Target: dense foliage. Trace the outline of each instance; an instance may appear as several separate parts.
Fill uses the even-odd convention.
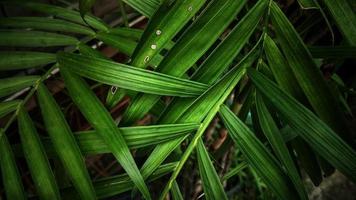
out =
[[[114,24],[91,14],[92,6],[105,7],[101,1],[81,0],[73,4],[63,1],[52,4],[35,1],[1,0],[2,11],[13,8],[32,13],[23,17],[20,12],[0,18],[0,98],[0,164],[2,181],[0,191],[8,199],[93,199],[120,198],[165,199],[169,194],[172,199],[232,199],[236,198],[289,199],[309,199],[305,182],[309,178],[316,187],[336,170],[352,181],[356,181],[356,144],[350,98],[355,95],[355,70],[350,70],[356,56],[356,13],[352,0],[309,0],[289,1],[255,0],[118,0],[119,22]],[[89,160],[99,157],[104,168],[112,168],[101,158],[114,159],[115,171],[107,173],[94,172]],[[239,193],[248,193],[240,188],[254,189],[254,197]],[[114,54],[106,54],[102,47],[109,47]],[[291,10],[304,14],[296,19]]]

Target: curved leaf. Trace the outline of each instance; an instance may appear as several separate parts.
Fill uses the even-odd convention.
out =
[[[185,31],[173,47],[160,63],[156,69],[158,72],[177,77],[181,77],[211,46],[235,17],[237,13],[241,10],[246,1],[244,0],[215,0],[210,3],[203,12]],[[135,98],[126,111],[123,118],[123,124],[131,123],[143,117],[153,106],[159,99],[159,96],[140,94]]]
[[[198,10],[202,7],[206,0],[181,0],[172,2],[166,1],[162,4],[153,17],[150,21],[142,36],[140,41],[136,48],[134,53],[133,53],[131,65],[140,68],[144,68],[148,65],[150,60],[161,51],[164,47],[178,32],[194,15]]]
[[[346,138],[350,138],[350,130],[348,130],[346,119],[335,96],[331,92],[321,73],[313,61],[310,53],[300,37],[292,25],[282,11],[275,2],[272,2],[271,7],[271,17],[273,24],[275,27],[276,34],[280,42],[281,48],[286,57],[289,64],[298,82],[313,108],[320,118],[328,124],[339,134]]]
[[[224,191],[224,189],[220,181],[220,179],[210,159],[207,151],[201,138],[198,140],[197,149],[197,155],[199,167],[200,177],[201,175],[204,190],[206,199],[209,200],[219,199],[220,200],[227,199],[227,197]]]
[[[58,62],[61,64],[62,68],[67,68],[80,75],[103,83],[120,87],[132,90],[155,94],[171,96],[196,96],[202,93],[207,87],[206,85],[199,83],[183,79],[181,79],[158,73],[143,69],[140,69],[126,65],[117,63],[111,61],[85,56],[66,53],[62,53],[58,55]]]
[[[313,113],[283,91],[277,86],[263,75],[251,69],[247,73],[260,92],[264,94],[283,117],[285,121],[289,123],[293,128],[298,130],[298,134],[320,155],[343,173],[347,175],[355,181],[356,179],[356,152],[348,145],[331,129]]]
[[[262,98],[258,92],[256,95],[256,105],[259,122],[261,126],[261,129],[271,145],[273,150],[278,158],[285,168],[287,173],[289,176],[299,194],[300,199],[308,199],[305,189],[298,171],[291,156],[283,138],[282,135],[268,110]]]
[[[19,173],[13,153],[10,145],[3,129],[0,129],[0,165],[2,176],[3,183],[5,191],[6,197],[9,199],[15,199],[22,200],[27,199],[24,190],[23,185],[21,181],[21,177]]]
[[[273,192],[281,199],[298,199],[296,191],[292,189],[290,181],[276,161],[276,160],[273,156],[261,142],[257,138],[243,122],[237,118],[233,112],[229,110],[229,108],[224,105],[222,105],[220,110],[220,114],[222,118],[224,123],[228,130],[233,140],[238,146],[240,150],[244,153],[246,160],[249,164],[257,173],[264,181]]]
[[[87,170],[85,166],[83,157],[79,148],[75,140],[72,132],[69,127],[61,110],[55,100],[51,95],[47,88],[43,84],[39,84],[37,92],[38,101],[40,106],[44,122],[47,130],[52,142],[54,149],[58,155],[75,188],[76,188],[82,199],[96,199],[96,195]]]
[[[79,108],[85,117],[95,129],[98,134],[102,137],[111,150],[113,154],[120,163],[125,170],[146,199],[150,199],[150,195],[148,191],[147,187],[141,175],[125,141],[122,135],[117,128],[115,122],[111,117],[109,112],[105,108],[89,87],[86,82],[76,75],[71,73],[65,68],[61,68],[61,74],[64,79],[65,83],[70,95],[74,102]]]
[[[45,200],[60,199],[59,190],[57,185],[46,154],[43,146],[40,140],[39,136],[31,119],[27,112],[22,108],[20,108],[18,114],[18,120],[19,132],[24,153],[32,178],[34,181],[37,193],[40,198]]]

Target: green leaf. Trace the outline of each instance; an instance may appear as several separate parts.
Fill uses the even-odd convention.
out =
[[[215,83],[224,71],[230,66],[232,62],[241,51],[256,28],[261,18],[265,12],[267,7],[267,1],[260,0],[248,13],[238,24],[232,31],[222,42],[211,54],[197,70],[193,75],[192,79],[198,82],[210,84]],[[175,98],[165,110],[160,117],[163,122],[167,121],[168,122],[177,115],[179,115],[185,111],[195,99],[179,98]]]
[[[10,113],[16,110],[17,110],[18,106],[21,102],[20,100],[12,100],[14,101],[0,102],[0,118],[5,116]]]
[[[134,149],[141,148],[162,143],[181,137],[185,137],[190,133],[198,128],[198,125],[194,124],[186,123],[188,124],[160,125],[143,126],[131,127],[122,127],[118,129],[122,134],[124,138],[130,149]],[[100,154],[105,153],[111,153],[110,149],[103,139],[97,134],[95,130],[89,131],[83,131],[74,133],[75,138],[77,142],[82,153],[86,155]],[[50,156],[54,152],[52,143],[46,138],[42,142]]]
[[[3,97],[16,92],[24,88],[34,85],[35,82],[39,80],[40,77],[38,76],[20,76],[18,77],[14,77],[10,78],[0,79],[0,97]]]
[[[220,110],[220,114],[222,118],[224,123],[228,130],[233,140],[238,146],[245,156],[246,160],[249,164],[256,172],[262,179],[267,186],[281,199],[298,199],[296,192],[291,185],[290,181],[276,161],[272,154],[266,148],[243,122],[237,118],[233,112],[229,110],[229,108],[223,105]]]
[[[144,68],[148,65],[150,60],[162,50],[166,44],[172,40],[173,38],[179,31],[195,14],[202,7],[206,0],[180,0],[172,3],[165,1],[160,7],[150,21],[142,36],[140,41],[136,48],[134,53],[133,53],[131,65],[140,68]]]
[[[177,182],[175,180],[174,182],[171,190],[172,198],[174,200],[184,200],[183,195],[182,195]]]
[[[222,179],[224,180],[224,181],[229,179],[237,174],[247,167],[248,167],[248,163],[246,162],[242,162],[239,164],[231,170],[226,174],[224,175]]]
[[[94,182],[94,186],[98,197],[99,199],[103,199],[126,192],[133,189],[134,185],[132,181],[128,175],[126,174],[122,174],[114,176],[113,176],[100,179]],[[175,168],[177,163],[169,163],[159,166],[157,169],[148,179],[149,180],[146,181],[151,182],[169,173]],[[80,198],[78,196],[72,188],[67,188],[61,191],[64,196],[63,199],[76,199]]]
[[[289,176],[299,194],[300,199],[308,199],[307,195],[304,188],[301,178],[287,147],[281,133],[278,128],[276,124],[259,93],[256,93],[256,104],[259,122],[261,126],[263,132],[267,139],[271,145],[273,150],[278,158],[285,168],[287,173]]]
[[[281,88],[296,98],[300,101],[307,103],[306,97],[303,92],[302,88],[300,87],[291,67],[287,62],[282,53],[279,49],[274,41],[266,34],[264,37],[264,49],[271,71],[273,74],[276,81]]]
[[[190,67],[194,65],[197,61],[214,43],[243,7],[247,0],[214,0],[207,6],[203,12],[186,30],[174,46],[165,57],[157,68],[157,71],[174,76],[181,77]],[[174,64],[177,66],[173,68]]]
[[[129,38],[135,41],[139,40],[141,37],[143,33],[143,30],[134,28],[122,27],[114,27],[116,28],[111,28],[109,31],[109,33],[126,38]]]
[[[19,47],[40,47],[61,46],[76,45],[79,41],[75,38],[70,36],[53,33],[34,31],[28,31],[8,30],[1,30],[0,33],[0,38],[2,38],[0,41],[0,46]]]
[[[21,140],[22,146],[24,153],[36,189],[39,198],[47,200],[60,199],[59,190],[57,185],[46,154],[43,146],[40,140],[39,136],[31,119],[27,112],[22,108],[20,108],[18,114],[18,121],[19,133]]]
[[[3,129],[0,129],[0,164],[1,172],[3,183],[4,188],[7,199],[11,199],[22,200],[27,199],[24,190],[21,180],[21,177],[18,169],[16,163],[12,150],[7,138]]]
[[[276,3],[271,3],[271,18],[278,38],[283,51],[290,66],[298,82],[313,108],[320,118],[328,124],[339,134],[346,138],[350,138],[350,132],[347,127],[346,119],[337,100],[333,95],[319,70],[313,61],[310,53],[290,22],[277,5]]]
[[[187,29],[158,66],[156,71],[169,75],[177,77],[182,77],[189,68],[194,65],[201,56],[208,50],[235,17],[237,13],[241,10],[246,1],[244,0],[236,1],[238,0],[215,0],[208,5],[203,12]],[[135,98],[126,111],[123,118],[123,124],[129,124],[143,117],[145,113],[147,113],[159,99],[161,97],[154,95],[147,95],[140,94]]]
[[[348,145],[331,129],[314,114],[289,95],[284,92],[273,83],[261,74],[252,70],[248,71],[249,76],[258,90],[264,94],[283,117],[285,121],[289,123],[291,127],[298,130],[298,134],[319,154],[339,170],[353,180],[356,181],[356,152]]]
[[[220,179],[210,159],[207,151],[201,138],[198,140],[197,149],[197,155],[199,167],[199,170],[203,185],[203,187],[205,194],[205,198],[208,200],[218,199],[220,200],[227,199],[227,197],[224,191],[224,189],[220,181]]]
[[[95,32],[91,30],[91,29],[81,25],[63,20],[59,19],[55,19],[44,17],[8,17],[6,18],[0,18],[0,27],[22,28],[28,28],[40,30],[51,31],[57,31],[75,33],[83,34],[88,35],[93,35],[96,33]]]
[[[78,45],[78,49],[81,54],[87,56],[99,58],[104,59],[109,59],[99,51],[90,47],[85,44],[82,43]]]
[[[356,15],[351,6],[348,2],[347,0],[323,0],[324,3],[330,12],[334,19],[337,25],[345,37],[345,38],[349,43],[350,44],[354,46],[356,45]]]
[[[207,85],[183,79],[181,79],[158,73],[143,69],[136,68],[131,66],[125,65],[102,59],[95,58],[73,54],[65,53],[58,54],[58,62],[61,64],[62,68],[66,68],[82,76],[107,84],[127,89],[149,93],[171,96],[197,96],[207,89]]]
[[[207,0],[198,0],[194,1],[188,0],[181,0],[179,1],[164,1],[155,14],[150,20],[148,25],[145,30],[141,38],[132,55],[132,61],[129,65],[140,68],[144,68],[150,65],[156,66],[160,62],[159,52],[171,44],[174,37],[184,26],[200,9]],[[125,96],[120,93],[125,93],[125,90],[123,90],[116,96],[120,97]],[[116,102],[119,100],[115,97],[111,102]]]
[[[103,198],[112,196],[132,189],[134,188],[134,184],[130,178],[127,174],[123,174],[123,175],[116,176],[105,179],[95,182],[95,188],[99,198]],[[169,173],[176,167],[177,163],[169,163],[159,166],[157,169],[148,179],[149,180],[146,181],[151,182]]]
[[[17,0],[12,0],[10,1],[1,1],[0,3],[11,5],[24,7],[32,10],[54,16],[84,25],[88,24],[92,27],[99,30],[104,31],[108,31],[109,29],[107,25],[100,19],[91,15],[87,14],[82,18],[79,12],[57,6],[27,1]],[[83,19],[84,17],[85,21]]]
[[[46,65],[52,63],[56,61],[56,56],[55,54],[39,52],[35,52],[15,51],[1,51],[0,54],[0,71],[7,70],[11,70],[24,69],[31,68],[33,67]]]
[[[265,35],[264,44],[264,48],[269,65],[272,72],[276,81],[281,88],[283,90],[291,95],[306,105],[310,105],[309,104],[303,91],[299,85],[297,80],[291,68],[275,43],[268,35]],[[296,152],[299,160],[300,165],[302,166],[310,177],[314,184],[317,185],[321,182],[322,178],[321,172],[317,161],[314,153],[309,146],[309,145],[299,138],[297,138],[291,142],[291,144]]]
[[[251,53],[243,59],[240,63],[233,68],[222,78],[215,84],[211,86],[208,90],[191,103],[187,110],[182,114],[176,115],[173,113],[171,114],[175,116],[169,120],[171,121],[160,121],[159,124],[172,123],[186,123],[188,122],[199,123],[209,116],[212,117],[218,112],[219,107],[225,100],[244,74],[245,68],[250,67],[255,60],[257,56],[255,53]],[[171,141],[163,144],[157,145],[149,157],[143,165],[142,170],[145,175],[153,172],[155,168],[159,166],[164,160],[185,138],[179,138]],[[204,133],[204,126],[198,129],[198,133],[200,134]],[[192,151],[196,142],[188,147],[189,151]],[[194,138],[198,140],[199,136],[197,133]],[[188,157],[190,152],[186,151],[187,153]],[[180,168],[184,163],[182,161]],[[206,126],[210,122],[206,122]],[[169,190],[170,185],[167,185]],[[180,173],[177,170],[176,173]]]
[[[44,122],[47,130],[52,142],[53,146],[69,176],[74,186],[77,190],[80,195],[82,199],[96,199],[96,195],[87,170],[84,161],[84,159],[71,131],[60,108],[48,90],[43,84],[39,84],[37,92],[38,101],[40,106]]]
[[[138,43],[134,41],[127,38],[127,37],[114,34],[102,32],[97,34],[97,38],[106,44],[117,49],[121,52],[129,56],[131,56],[137,44]]]
[[[79,3],[79,9],[82,16],[83,16],[88,12],[89,12],[92,7],[95,3],[96,0],[80,0]]]
[[[211,84],[215,82],[231,64],[236,57],[246,45],[249,39],[254,32],[261,19],[267,11],[268,4],[268,0],[259,0],[238,23],[229,34],[209,56],[202,64],[193,75],[192,79],[204,83]]]
[[[139,12],[147,17],[149,17],[153,15],[155,11],[159,6],[160,4],[160,0],[122,0],[126,3]]]
[[[71,73],[65,68],[61,68],[61,74],[64,79],[65,83],[70,95],[74,102],[87,120],[93,126],[97,132],[103,139],[109,147],[116,158],[120,163],[125,170],[146,199],[150,199],[150,195],[147,188],[128,147],[122,135],[117,128],[115,122],[111,117],[109,112],[105,108],[100,101],[91,90],[85,81],[76,75]]]

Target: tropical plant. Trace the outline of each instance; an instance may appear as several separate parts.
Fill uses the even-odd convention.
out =
[[[120,0],[121,20],[119,25],[113,26],[89,13],[96,0],[80,0],[78,11],[65,7],[67,2],[63,1],[60,6],[29,1],[10,0],[1,2],[2,6],[20,8],[37,12],[36,16],[14,16],[0,18],[0,73],[0,114],[2,125],[0,132],[0,160],[2,183],[7,199],[102,199],[120,195],[128,191],[145,199],[165,199],[168,194],[174,199],[188,198],[190,194],[182,194],[181,174],[185,166],[197,165],[205,199],[227,199],[226,184],[233,179],[242,179],[247,170],[250,178],[254,176],[261,193],[271,191],[269,198],[286,199],[309,199],[304,181],[308,176],[316,186],[336,169],[352,181],[356,181],[356,159],[354,130],[349,126],[352,119],[346,99],[352,92],[337,73],[337,68],[326,73],[321,67],[321,62],[342,64],[347,58],[356,58],[356,16],[350,0],[298,0],[303,9],[312,9],[312,13],[299,23],[291,22],[277,1],[269,0]],[[94,180],[85,162],[88,155],[112,154],[122,168],[118,174]],[[306,45],[306,38],[319,23],[333,36],[328,46]],[[127,56],[118,62],[97,50],[102,45],[110,46]],[[37,192],[29,193],[23,185],[22,174],[28,170]],[[132,17],[149,18],[145,30],[132,28]],[[78,128],[69,116],[72,110],[87,122],[86,128]],[[222,170],[218,163],[227,152],[231,152],[230,165]],[[212,138],[219,140],[218,150],[211,152],[207,146]],[[149,183],[158,179],[164,184],[157,185]],[[62,88],[53,90],[53,82]],[[334,35],[337,30],[340,34],[337,41]],[[135,10],[127,14],[128,6]],[[227,130],[227,136],[219,135]],[[158,187],[159,193],[151,192]],[[103,100],[103,90],[107,96]]]

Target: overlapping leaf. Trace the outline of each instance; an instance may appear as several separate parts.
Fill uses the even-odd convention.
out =
[[[356,19],[356,15],[352,8],[347,0],[336,0],[338,1],[330,0],[323,0],[323,1],[332,15],[341,31],[345,36],[346,40],[352,45],[355,46],[356,44],[356,25],[355,23]]]
[[[283,119],[293,127],[298,130],[299,135],[320,155],[343,173],[347,175],[352,179],[355,180],[356,174],[356,152],[331,129],[313,113],[283,91],[271,81],[261,74],[251,69],[248,74],[259,91],[264,94],[283,117]]]
[[[37,95],[42,114],[42,115],[46,117],[43,118],[45,125],[50,137],[55,151],[59,157],[62,163],[70,177],[73,184],[82,198],[87,199],[96,199],[96,195],[87,170],[84,163],[83,157],[79,148],[69,127],[61,110],[55,100],[51,95],[47,88],[41,83],[38,87],[38,95]]]
[[[205,84],[177,78],[171,76],[129,66],[102,59],[95,58],[71,54],[58,54],[58,60],[61,65],[80,75],[103,83],[120,87],[132,90],[155,94],[174,96],[196,96],[202,93],[207,87]]]
[[[271,5],[271,18],[274,25],[276,33],[283,51],[294,74],[298,82],[313,108],[320,118],[328,124],[339,134],[345,138],[349,138],[350,131],[348,130],[346,120],[335,97],[331,92],[326,83],[321,73],[313,61],[310,53],[290,22],[280,9],[277,4],[273,2]]]
[[[281,199],[298,199],[289,179],[284,173],[282,169],[278,164],[276,160],[273,156],[267,149],[257,138],[245,124],[234,115],[229,109],[229,108],[223,105],[220,110],[220,114],[223,120],[226,127],[227,127],[232,138],[239,148],[244,154],[248,163],[258,174],[264,181],[273,192]]]
[[[230,66],[232,62],[241,51],[244,46],[247,42],[251,35],[254,31],[261,18],[265,12],[267,5],[267,1],[264,0],[260,0],[241,20],[238,24],[226,38],[222,42],[211,54],[205,61],[197,70],[193,75],[192,80],[196,80],[196,81],[209,84],[216,82],[223,72]],[[163,123],[172,121],[171,118],[174,118],[182,113],[187,110],[190,105],[195,99],[189,99],[175,98],[171,103],[165,110],[160,117],[160,122]]]
[[[300,199],[308,199],[302,182],[301,178],[287,147],[281,133],[278,128],[267,108],[261,95],[258,92],[256,95],[256,104],[258,116],[259,121],[263,132],[266,137],[271,145],[276,155],[285,168],[290,178],[299,194]]]
[[[208,49],[217,39],[234,18],[241,9],[246,1],[244,0],[239,1],[233,0],[215,0],[209,4],[203,12],[183,34],[174,46],[164,58],[155,70],[159,72],[177,77],[181,77]],[[135,98],[126,111],[124,115],[123,123],[131,123],[139,119],[152,108],[155,103],[159,100],[160,96],[140,94]]]
[[[26,111],[22,107],[18,113],[18,120],[19,132],[24,153],[27,162],[31,173],[31,175],[34,181],[38,196],[42,199],[47,200],[60,199],[59,190],[57,185],[46,154],[43,146],[40,140],[39,136],[31,119]]]
[[[220,181],[220,179],[216,172],[212,163],[210,159],[207,151],[202,140],[200,139],[198,140],[197,149],[197,155],[199,167],[200,177],[201,175],[204,190],[206,199],[212,199],[210,200],[217,199],[227,199],[227,197],[224,191],[224,189]]]
[[[256,56],[254,53],[250,53],[247,57],[232,69],[221,79],[198,98],[192,102],[188,109],[181,115],[176,115],[175,118],[169,123],[185,123],[189,122],[198,123],[202,121],[209,114],[211,120],[218,111],[218,107],[222,104],[233,89],[242,77],[246,68],[252,65],[256,58]],[[176,139],[164,144],[158,145],[156,147],[151,154],[142,167],[142,171],[148,174],[152,173],[156,167],[158,167],[161,162],[182,142],[182,139]],[[196,140],[189,148],[188,146],[189,152],[193,150],[197,141],[206,128],[210,121],[205,122],[204,126],[199,128],[198,132],[194,138]],[[171,185],[170,185],[167,186],[168,190]],[[183,162],[180,167],[182,167]],[[161,196],[162,198],[165,196]]]
[[[0,129],[0,165],[2,178],[6,196],[9,199],[15,199],[22,200],[27,199],[26,196],[21,179],[12,150],[7,138],[3,129]]]
[[[141,192],[146,199],[150,199],[150,195],[148,191],[147,187],[141,175],[125,141],[122,135],[117,128],[115,123],[108,112],[95,95],[91,90],[87,83],[78,76],[69,72],[67,68],[61,67],[61,74],[65,81],[65,83],[70,95],[74,102],[79,108],[85,117],[91,124],[95,128],[96,132],[100,135],[109,147],[113,154],[123,167],[137,187]]]

